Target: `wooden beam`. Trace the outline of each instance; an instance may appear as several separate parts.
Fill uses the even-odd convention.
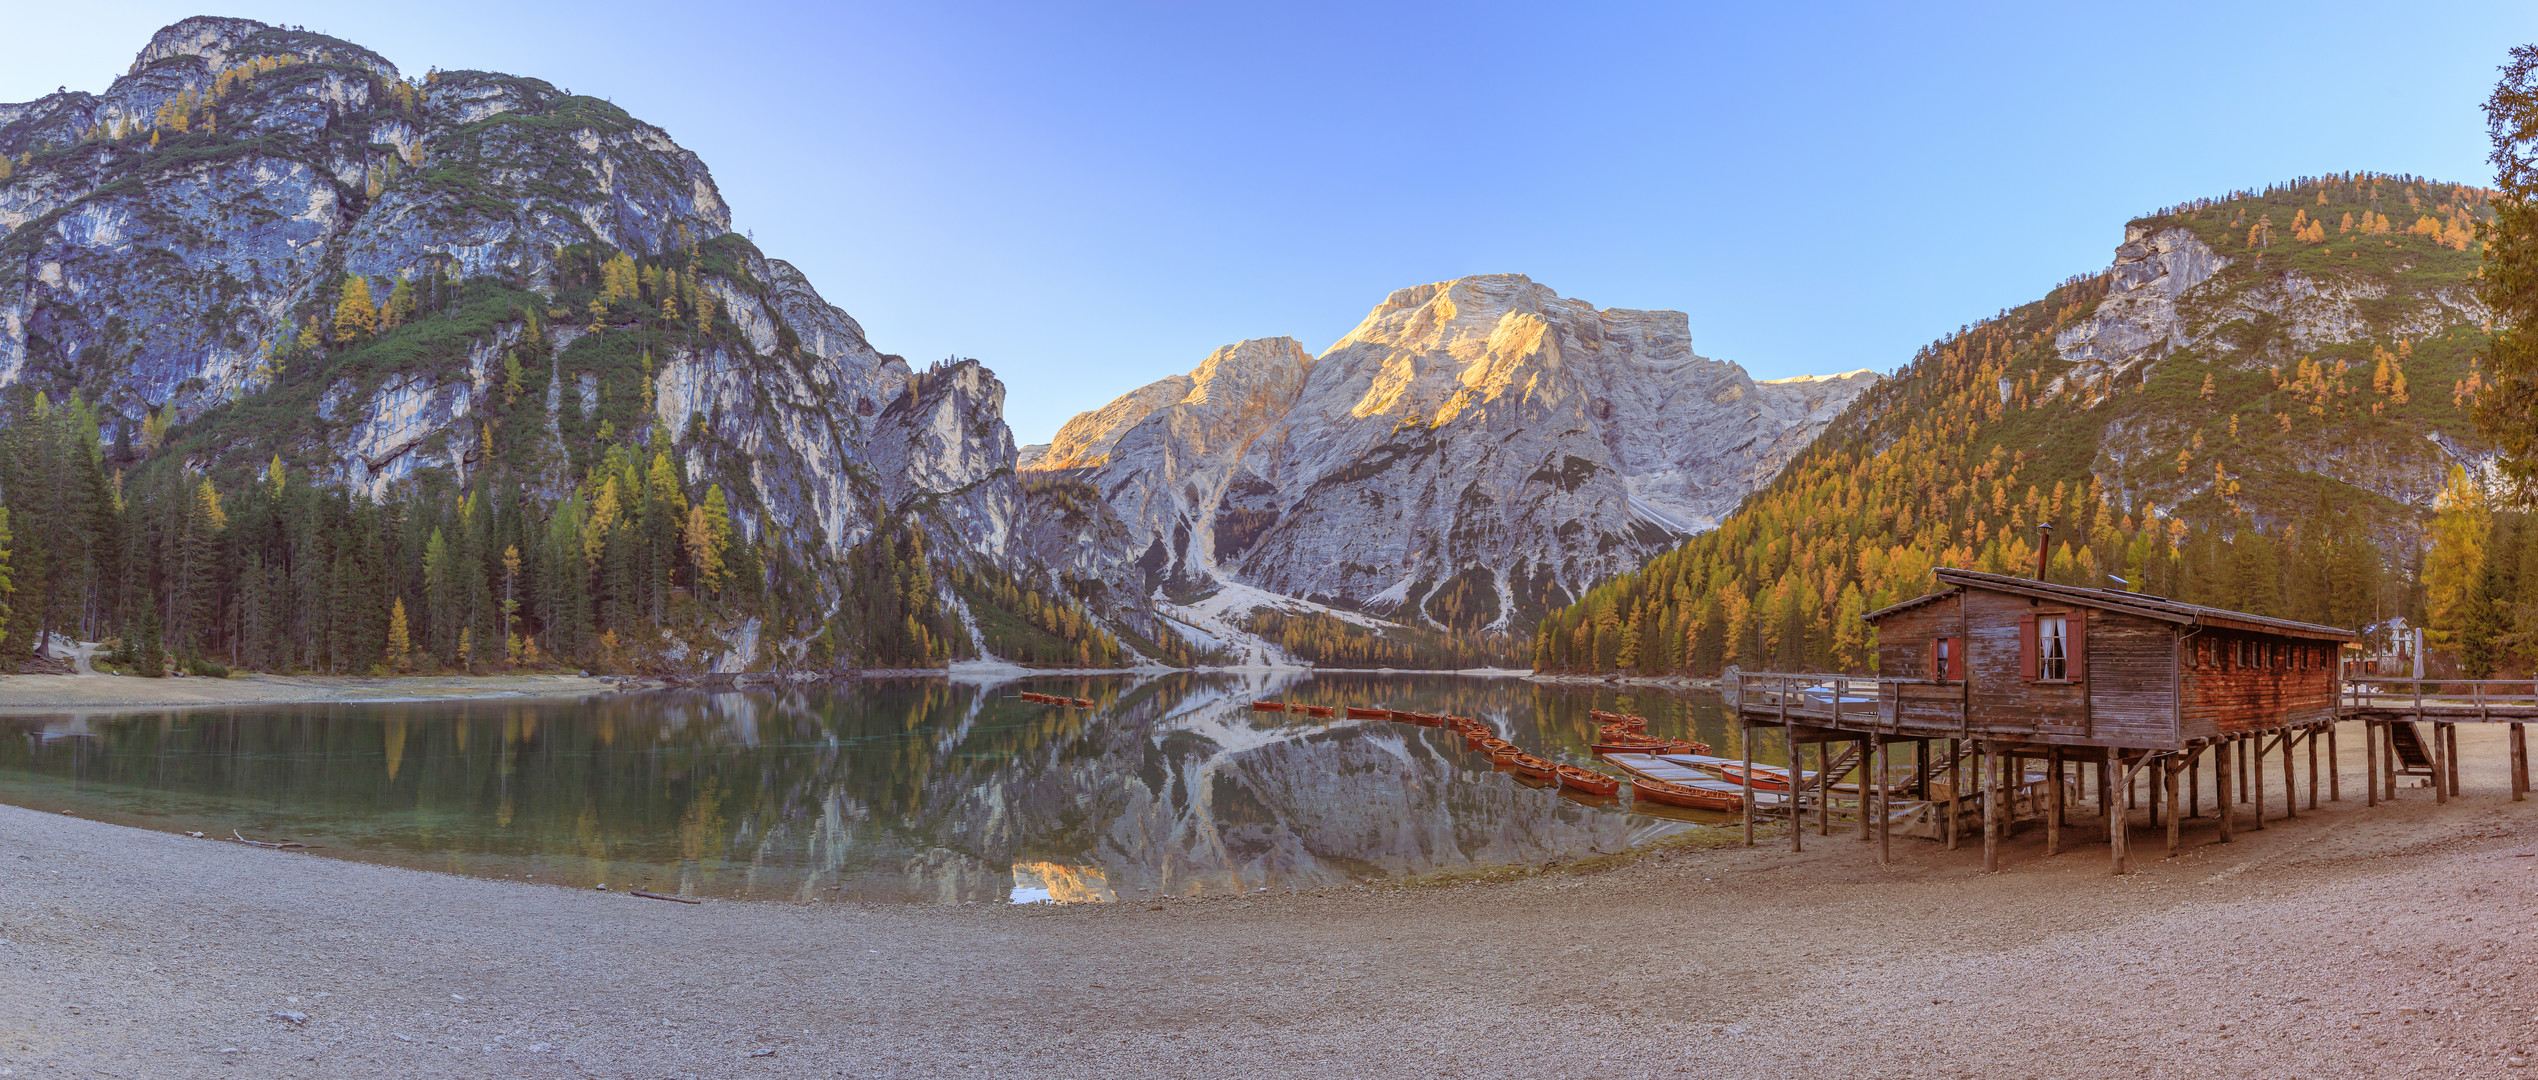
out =
[[[1739,711],[1743,760],[1741,814],[1742,812],[1743,845],[1750,847],[1755,845],[1754,825],[1755,803],[1752,781],[1752,767],[1753,761],[1752,740],[1753,726]]]
[[[2253,775],[2248,795],[2252,800],[2254,812],[2253,829],[2260,831],[2265,828],[2264,758],[2266,750],[2265,738],[2260,732],[2251,739],[2252,748],[2248,770]]]
[[[2292,742],[2295,732],[2287,728],[2277,742],[2284,775],[2284,789],[2286,801],[2285,819],[2296,818],[2298,797],[2296,786],[2295,756],[2292,752]]]
[[[2515,722],[2510,725],[2510,765],[2513,801],[2525,801],[2530,789],[2529,763],[2525,727],[2522,723]]]
[[[2376,724],[2366,716],[2357,715],[2356,719],[2361,723],[2360,741],[2364,759],[2363,763],[2364,795],[2366,806],[2376,806],[2379,801],[2378,768],[2377,752],[2378,746]]]
[[[2447,774],[2445,735],[2442,723],[2433,722],[2429,748],[2432,774],[2430,778],[2436,797],[2436,804],[2446,804],[2449,797],[2449,786],[2446,778]]]
[[[2189,818],[2200,818],[2201,782],[2201,770],[2198,766],[2204,756],[2200,748],[2190,752],[2185,770],[2188,793],[2187,814]]]
[[[2447,765],[2447,776],[2449,776],[2449,796],[2456,800],[2459,795],[2459,725],[2449,725],[2449,749],[2441,758]]]
[[[2059,854],[2061,829],[2065,810],[2064,799],[2064,781],[2065,764],[2060,747],[2049,748],[2047,755],[2047,771],[2049,787],[2047,809],[2046,855],[2051,856]]]
[[[1961,778],[1962,752],[1960,740],[1951,737],[1947,742],[1949,794],[1944,830],[1946,839],[1946,850],[1953,851],[1958,848],[1963,788]]]
[[[1877,781],[1877,823],[1876,830],[1879,866],[1888,866],[1891,861],[1891,847],[1890,843],[1892,800],[1889,784],[1891,745],[1884,737],[1875,737],[1877,765],[1874,771]],[[1864,806],[1868,792],[1863,789]]]
[[[2183,762],[2171,762],[2164,766],[2162,771],[2168,796],[2166,823],[2166,853],[2172,857],[2179,846],[2181,816],[2178,798],[2178,774],[2182,768],[2190,768],[2193,759],[2189,757]]]
[[[1869,842],[1873,837],[1869,815],[1870,807],[1870,781],[1875,754],[1872,744],[1876,741],[1873,735],[1864,734],[1858,742],[1859,752],[1859,806],[1858,841]]]
[[[2236,742],[2235,738],[2223,738],[2213,743],[2215,786],[2220,841],[2225,843],[2234,841],[2235,827],[2235,810],[2231,798],[2230,776]]]
[[[2327,745],[2327,770],[2330,801],[2340,801],[2340,777],[2337,753],[2337,741],[2339,722],[2330,722],[2326,725]]]
[[[2306,731],[2304,740],[2308,754],[2308,808],[2316,811],[2319,801],[2319,768],[2318,729],[2313,726]]]
[[[1981,810],[1983,817],[1983,873],[1992,873],[1998,870],[1998,849],[2001,827],[2001,800],[1997,776],[2002,755],[1989,744],[1980,744],[1978,748],[1978,773],[1984,785]]]

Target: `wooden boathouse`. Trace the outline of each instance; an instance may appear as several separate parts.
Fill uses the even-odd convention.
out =
[[[1954,847],[1961,833],[1981,829],[1985,871],[1998,869],[2000,839],[2022,822],[2041,822],[2048,856],[2058,853],[2075,815],[2103,831],[2116,873],[2125,873],[2134,811],[2145,806],[2173,852],[2185,823],[2205,816],[2203,781],[2208,774],[2219,838],[2231,840],[2248,806],[2254,828],[2264,828],[2269,767],[2279,767],[2282,816],[2298,814],[2303,776],[2296,757],[2305,748],[2307,805],[2338,799],[2336,724],[2363,720],[2371,802],[2394,796],[2399,775],[2422,776],[2442,802],[2456,792],[2456,721],[2511,722],[2513,798],[2529,790],[2524,720],[2538,720],[2538,684],[2346,678],[2341,650],[2355,635],[2343,629],[2201,606],[2129,591],[2061,585],[2033,579],[1942,567],[1934,573],[1941,590],[1863,616],[1879,633],[1879,677],[1730,671],[1721,686],[1749,737],[1757,728],[1782,727],[1794,768],[1810,746],[1817,762],[1795,804],[1798,818],[1814,808],[1819,832],[1829,834],[1837,791],[1851,791],[1861,840],[1875,838],[1882,863],[1898,824]],[[1792,820],[1791,844],[1802,845],[1803,820]],[[1911,750],[1910,765],[1898,769],[1898,747]],[[1856,783],[1835,785],[1855,764]],[[2416,726],[2435,724],[2428,741]]]

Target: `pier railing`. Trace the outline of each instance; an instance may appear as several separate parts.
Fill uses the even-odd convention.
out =
[[[2360,675],[2346,678],[2339,695],[2339,711],[2346,714],[2376,714],[2392,718],[2417,718],[2446,722],[2538,722],[2538,679],[2416,679]]]

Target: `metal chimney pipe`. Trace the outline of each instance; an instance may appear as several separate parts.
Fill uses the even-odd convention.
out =
[[[2050,549],[2052,527],[2051,523],[2039,523],[2037,527],[2040,535],[2037,554],[2034,579],[2040,582],[2045,581]]]

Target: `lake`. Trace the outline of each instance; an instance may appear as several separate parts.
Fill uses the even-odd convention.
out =
[[[769,691],[644,693],[585,699],[288,706],[0,718],[0,801],[148,828],[307,843],[320,854],[482,876],[722,897],[937,902],[1097,901],[1305,888],[1591,856],[1733,817],[1593,801],[1518,779],[1441,728],[1251,712],[1254,699],[1471,715],[1537,754],[1591,766],[1592,708],[1645,714],[1653,734],[1707,741],[1723,756],[1741,752],[1716,694],[1539,685],[1518,679],[1294,672],[1045,678],[986,685],[936,678],[845,682]],[[1020,689],[1095,699],[1091,710],[1024,703]],[[1783,761],[1776,733],[1756,737],[1759,760]]]

